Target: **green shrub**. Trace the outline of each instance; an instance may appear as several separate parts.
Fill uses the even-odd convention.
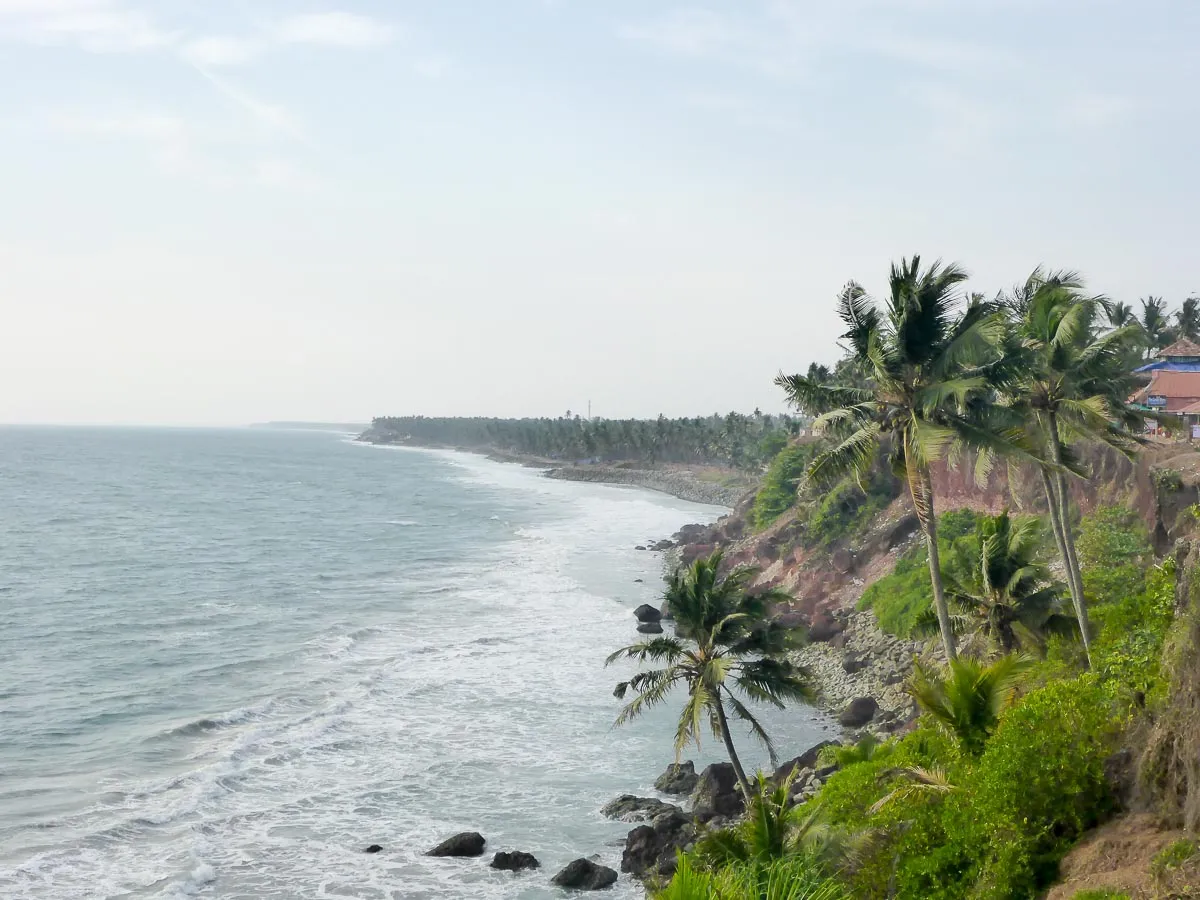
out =
[[[1100,605],[1118,601],[1140,593],[1144,589],[1145,573],[1153,556],[1149,533],[1134,511],[1126,507],[1108,506],[1099,508],[1084,518],[1080,524],[1077,548],[1083,576],[1085,592],[1091,605]]]
[[[928,556],[925,543],[921,540],[898,559],[894,572],[870,585],[858,602],[858,609],[874,609],[880,628],[893,635],[908,637],[916,620],[932,606],[932,591],[928,566]],[[940,516],[938,526],[939,547],[943,558],[948,555],[952,545],[973,542],[977,552],[977,540],[974,533],[980,516],[971,509],[949,511]]]
[[[1179,868],[1194,857],[1197,851],[1197,843],[1193,840],[1182,839],[1173,842],[1162,849],[1152,860],[1150,866],[1151,875],[1157,880],[1163,878]]]
[[[752,514],[755,527],[764,528],[793,506],[797,499],[797,485],[813,455],[815,444],[797,444],[785,447],[774,456],[764,476],[753,505]]]
[[[1092,620],[1098,631],[1092,650],[1093,668],[1101,677],[1113,696],[1130,697],[1140,692],[1143,703],[1147,697],[1154,701],[1165,688],[1165,682],[1161,675],[1161,662],[1164,643],[1174,617],[1176,573],[1174,560],[1169,558],[1160,565],[1152,566],[1142,574],[1142,590],[1099,606],[1093,611]]]
[[[810,546],[827,546],[858,533],[876,516],[885,509],[898,494],[899,482],[888,472],[878,469],[871,472],[864,487],[860,487],[852,478],[844,479],[814,500],[807,515],[805,541]]]
[[[1093,675],[1049,685],[1026,696],[1004,717],[962,792],[948,803],[952,825],[948,830],[983,848],[972,897],[990,900],[1033,895],[1056,876],[1058,860],[1083,831],[1097,824],[1113,807],[1104,772],[1104,761],[1111,751],[1115,730],[1112,706]]]

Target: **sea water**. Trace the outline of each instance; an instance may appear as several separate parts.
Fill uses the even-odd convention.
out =
[[[634,489],[548,480],[536,471],[463,454],[370,447],[333,433],[257,430],[4,429],[0,441],[0,897],[39,900],[78,898],[535,898],[560,896],[548,878],[569,860],[594,855],[616,869],[628,824],[605,821],[598,808],[618,793],[653,794],[652,780],[671,760],[676,702],[618,730],[612,688],[630,667],[604,668],[605,656],[637,638],[631,609],[661,595],[662,558],[634,547],[669,535],[685,523],[712,521],[724,511]],[[825,718],[803,707],[764,716],[782,751],[795,754],[824,735]],[[461,830],[479,830],[489,842],[482,859],[433,859],[422,852]],[[516,875],[487,868],[491,853],[502,849],[532,851],[544,868]],[[709,736],[687,755],[700,765],[722,756]],[[609,897],[637,898],[641,887],[624,875]],[[749,736],[738,734],[749,763],[766,764]]]

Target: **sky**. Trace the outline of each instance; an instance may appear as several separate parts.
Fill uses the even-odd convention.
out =
[[[1153,293],[1174,304],[1200,289],[1200,3],[1190,0],[733,0],[700,5],[640,0],[0,0],[0,423],[238,424],[271,420],[364,421],[375,415],[560,415],[568,409],[612,417],[783,409],[773,375],[838,358],[833,297],[849,278],[881,295],[891,261],[914,254],[960,262],[972,274],[969,289],[991,294],[1023,279],[1036,264],[1081,270],[1092,290],[1129,302]]]

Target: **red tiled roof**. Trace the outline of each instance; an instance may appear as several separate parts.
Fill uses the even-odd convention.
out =
[[[1200,357],[1200,345],[1186,338],[1182,338],[1163,349],[1157,354],[1160,359],[1164,359],[1172,357]]]
[[[1197,401],[1177,410],[1180,414],[1191,415],[1200,415],[1200,401]]]
[[[1135,393],[1130,399],[1135,402],[1144,402],[1151,395],[1163,396],[1168,401],[1163,409],[1168,412],[1180,412],[1186,407],[1200,402],[1200,372],[1183,372],[1167,370],[1157,370],[1152,372],[1149,384]]]

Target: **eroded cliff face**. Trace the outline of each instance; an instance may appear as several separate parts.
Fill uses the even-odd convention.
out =
[[[812,546],[805,541],[806,507],[802,504],[787,512],[766,529],[756,532],[750,523],[751,495],[744,498],[731,513],[710,527],[691,527],[681,534],[679,557],[685,563],[722,547],[729,565],[751,564],[760,570],[758,585],[782,588],[794,597],[785,613],[820,632],[852,610],[867,586],[893,570],[896,560],[921,537],[908,494],[904,493],[852,538],[823,546]],[[1195,524],[1193,509],[1200,501],[1200,454],[1188,446],[1151,444],[1131,460],[1106,447],[1088,447],[1081,460],[1092,474],[1090,478],[1068,478],[1074,504],[1085,514],[1101,504],[1121,503],[1137,510],[1150,529],[1160,554],[1169,551],[1177,537]],[[971,466],[939,467],[933,472],[938,512],[965,508],[994,514],[1006,508],[1032,514],[1046,510],[1041,480],[1036,470],[1028,466],[1009,466],[998,464],[982,488],[975,483]]]

